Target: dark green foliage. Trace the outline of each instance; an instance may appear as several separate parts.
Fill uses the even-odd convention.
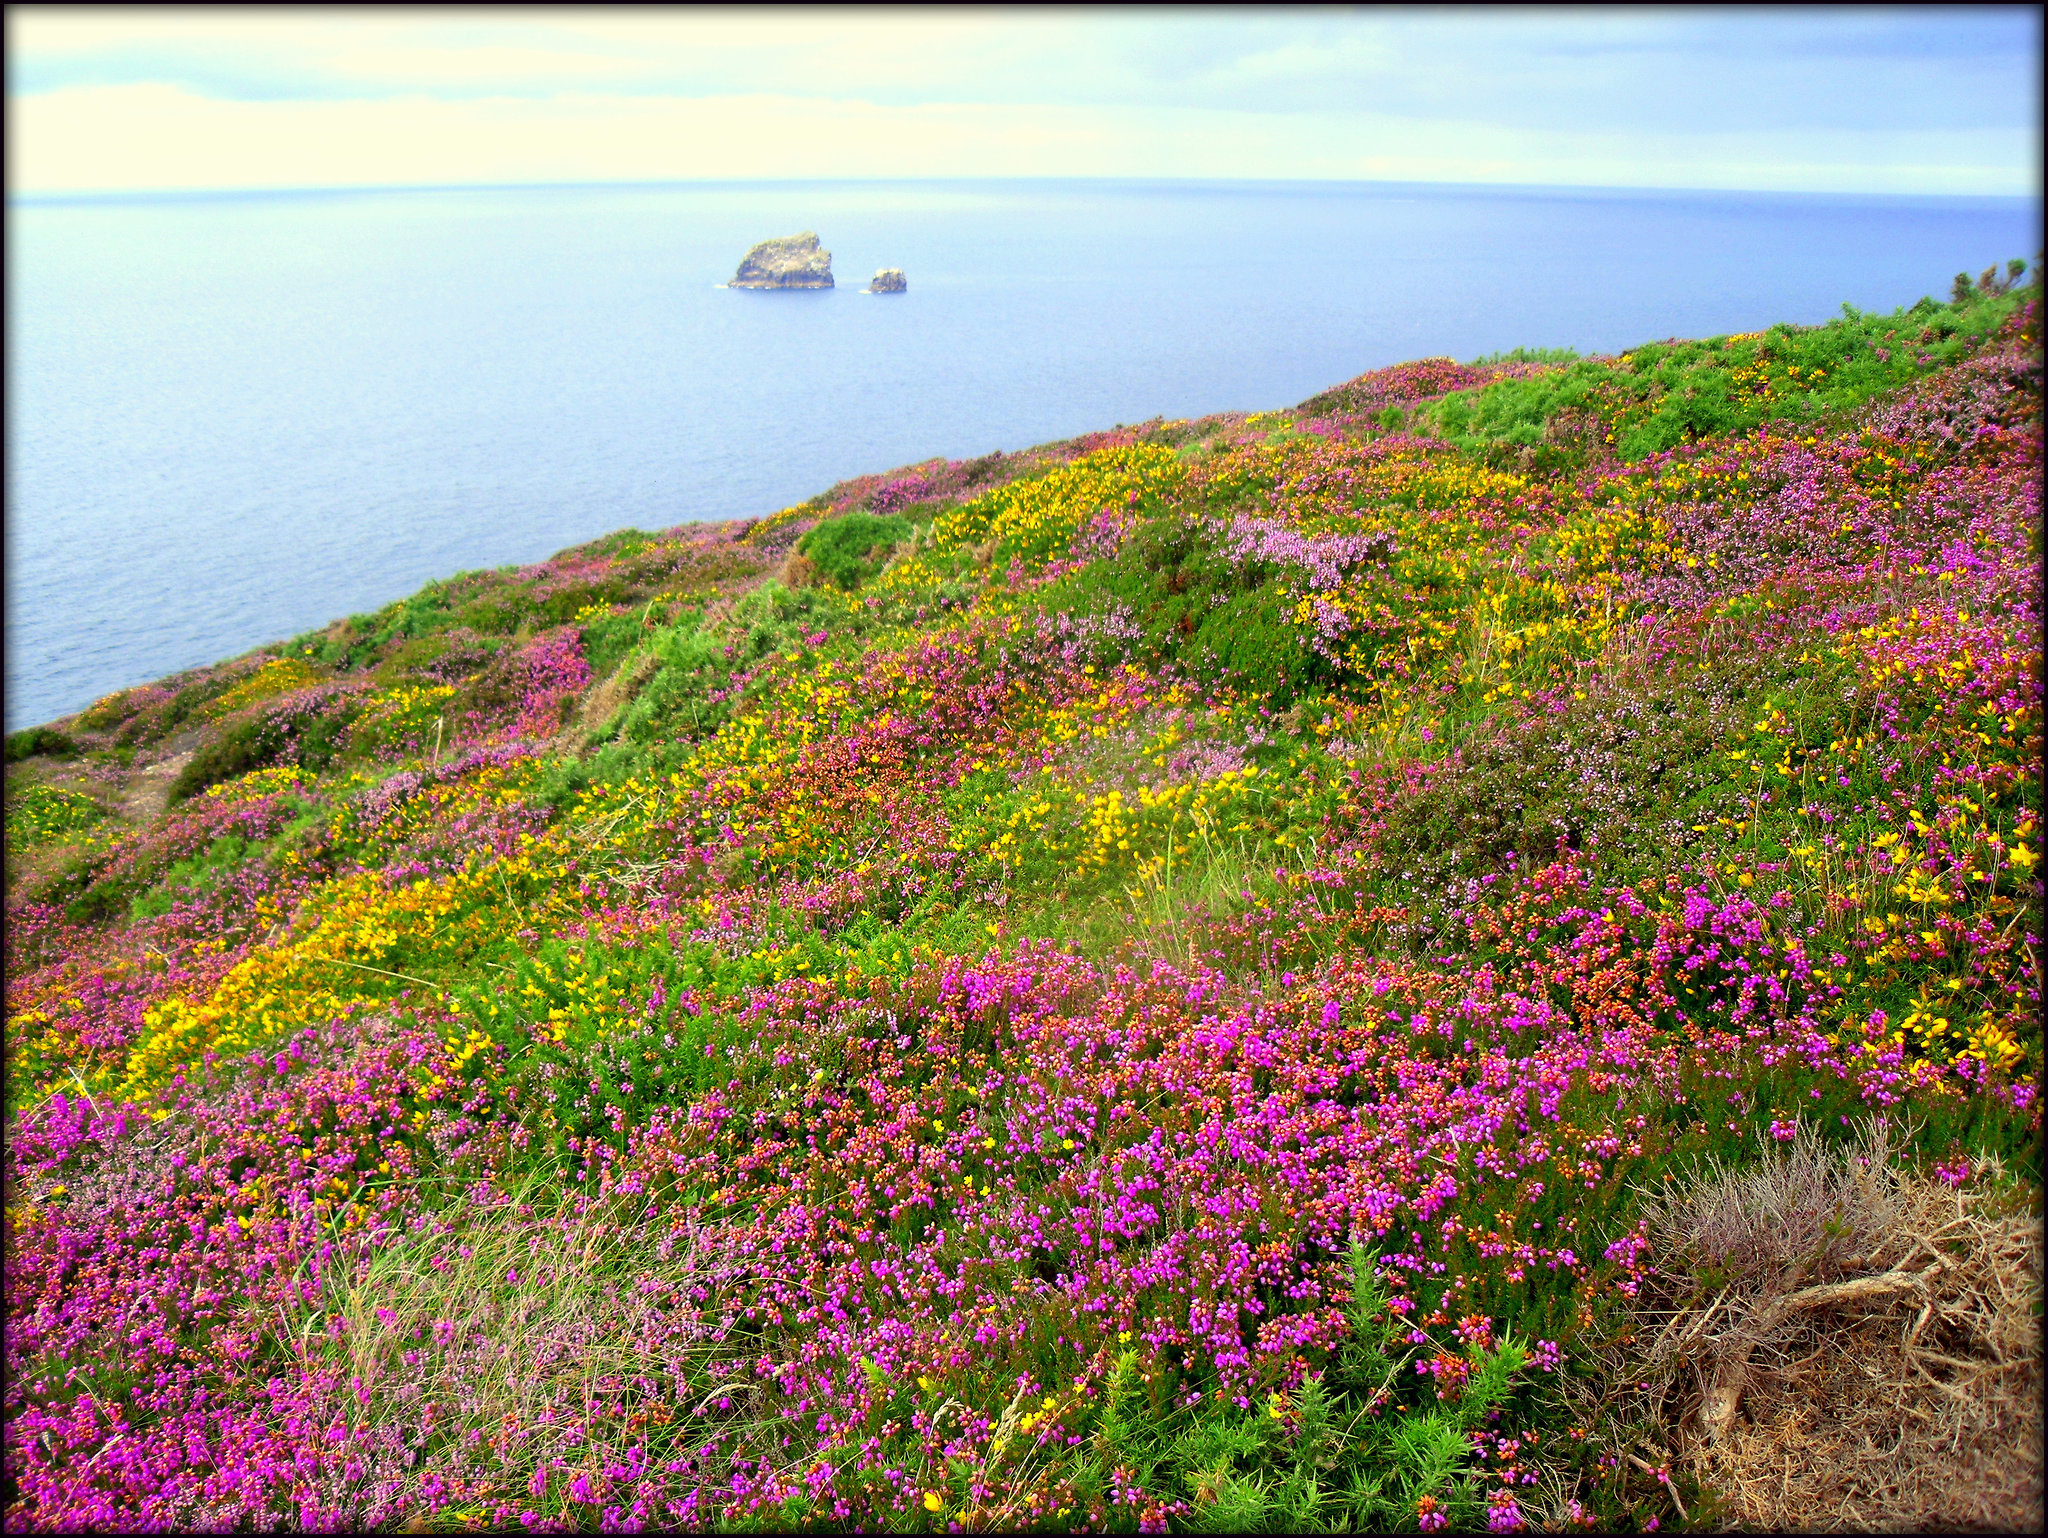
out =
[[[247,677],[247,671],[231,665],[166,679],[162,685],[122,691],[97,702],[77,718],[80,731],[113,734],[120,747],[149,746],[169,735],[203,707]],[[169,700],[152,703],[151,696],[164,686],[177,685]]]
[[[1217,429],[1236,418],[1220,415],[1211,415],[1202,417],[1169,422],[1159,419],[1140,425],[1136,430],[1139,441],[1177,448],[1213,434]]]
[[[509,587],[497,588],[463,603],[455,612],[456,621],[483,634],[508,636],[519,628],[521,615],[516,592]]]
[[[730,968],[711,946],[672,947],[660,940],[637,946],[574,945],[550,938],[530,953],[511,953],[503,980],[455,988],[450,999],[466,1019],[519,1062],[515,1097],[536,1110],[553,1139],[552,1152],[566,1152],[569,1139],[601,1138],[616,1145],[622,1142],[621,1128],[641,1127],[655,1108],[689,1102],[732,1077],[731,1050],[747,1039],[746,1029],[729,1014],[701,1009],[698,1003],[720,989]],[[625,1023],[564,978],[596,975],[624,998],[650,1000],[639,1019]]]
[[[213,785],[287,759],[315,773],[327,769],[341,756],[347,742],[347,729],[359,710],[352,702],[316,699],[295,709],[273,704],[229,718],[216,733],[201,743],[173,782],[168,796],[173,805]]]
[[[881,571],[895,545],[910,536],[912,526],[908,519],[893,515],[880,515],[857,511],[818,525],[802,537],[797,546],[798,553],[809,560],[822,577],[846,591],[855,590]]]
[[[689,746],[689,741],[639,741],[621,740],[605,744],[585,757],[565,756],[548,761],[529,794],[532,803],[560,811],[569,807],[575,798],[594,785],[617,785],[630,779],[664,775],[683,761]]]
[[[147,730],[131,736],[125,731],[122,735],[136,741],[159,740],[181,725],[203,706],[207,705],[241,681],[244,675],[230,673],[204,677],[180,690],[161,714],[148,721]],[[142,723],[131,723],[131,728]]]
[[[533,803],[559,812],[566,808],[594,783],[614,783],[630,776],[630,771],[616,776],[597,773],[596,756],[588,757],[565,757],[550,761],[529,794]],[[625,755],[618,751],[624,745],[612,744],[602,751],[614,754],[613,763]],[[639,755],[633,754],[631,767],[637,769]]]
[[[47,726],[26,729],[9,735],[5,738],[5,762],[14,763],[37,757],[69,758],[78,752],[77,743],[63,733]]]
[[[1306,691],[1335,684],[1334,670],[1302,642],[1302,629],[1287,622],[1294,601],[1282,593],[1279,572],[1232,561],[1215,551],[1212,534],[1192,520],[1167,516],[1141,524],[1117,555],[1048,586],[1041,601],[1049,613],[1128,617],[1140,635],[1112,648],[1149,665],[1174,663],[1199,676],[1219,678],[1237,688],[1284,703]]]
[[[735,608],[730,629],[736,636],[719,654],[736,671],[749,668],[774,654],[810,648],[806,636],[824,631],[835,641],[855,640],[872,631],[879,619],[901,620],[900,612],[886,609],[877,615],[827,589],[792,589],[772,582],[748,594]]]
[[[26,894],[32,901],[64,909],[68,918],[75,923],[96,923],[122,912],[131,892],[102,893],[98,877],[107,860],[103,852],[93,851],[72,855],[57,867],[26,887]]]
[[[478,636],[475,632],[460,626],[389,645],[382,660],[376,666],[374,675],[378,685],[387,686],[408,678],[433,683],[454,683],[486,668],[504,644]]]
[[[264,732],[261,718],[250,717],[233,720],[222,731],[198,747],[173,782],[168,796],[172,805],[184,800],[213,785],[270,764],[285,745],[277,734]]]
[[[17,778],[7,789],[5,800],[5,836],[10,853],[51,841],[62,841],[69,835],[96,824],[108,816],[107,808],[86,794]]]
[[[792,589],[772,582],[745,596],[717,633],[705,629],[695,613],[649,631],[640,630],[641,616],[629,615],[602,622],[607,645],[616,645],[621,619],[635,640],[611,668],[621,705],[611,720],[596,723],[613,739],[589,760],[550,776],[541,799],[558,806],[590,783],[616,783],[668,763],[671,751],[713,733],[728,719],[738,700],[725,697],[735,678],[772,656],[813,651],[808,637],[823,629],[831,634],[835,648],[857,649],[861,638],[878,626],[901,621],[897,606],[885,603],[875,608],[841,598],[833,588]]]
[[[330,626],[324,631],[301,636],[288,643],[284,649],[287,654],[306,658],[324,666],[345,670],[367,665],[375,660],[377,646],[372,637],[374,622],[369,616],[353,615]]]
[[[1764,683],[1755,664],[1736,662],[1621,693],[1599,692],[1565,712],[1480,728],[1434,771],[1425,788],[1398,803],[1379,848],[1385,867],[1429,892],[1454,877],[1478,876],[1554,859],[1559,847],[1597,848],[1604,868],[1615,874],[1657,864],[1674,849],[1698,841],[1691,826],[1712,819],[1723,779],[1712,759],[1714,746],[1732,737],[1745,737]]]
[[[964,469],[965,482],[970,487],[999,478],[1007,456],[1001,451],[995,451],[966,462]]]
[[[457,718],[471,714],[481,717],[495,716],[518,705],[524,699],[527,678],[518,646],[507,646],[484,666],[456,685],[456,693],[448,703],[449,712]]]
[[[599,558],[628,559],[644,552],[653,541],[653,537],[637,529],[629,528],[615,531],[578,547],[573,547],[573,553],[581,559]]]
[[[90,732],[108,732],[128,721],[144,707],[145,699],[143,690],[129,689],[106,696],[81,713],[77,719],[79,729]]]

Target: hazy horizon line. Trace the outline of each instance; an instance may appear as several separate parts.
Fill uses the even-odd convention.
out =
[[[4,201],[9,207],[62,204],[172,202],[409,193],[671,190],[814,186],[821,187],[974,185],[1216,188],[1385,189],[1625,197],[1629,195],[1815,201],[2005,205],[2040,204],[2041,190],[2019,193],[1844,190],[1638,184],[1322,177],[1258,178],[1155,175],[1149,176],[994,175],[861,177],[789,176],[544,181],[408,182],[232,187],[7,190]]]

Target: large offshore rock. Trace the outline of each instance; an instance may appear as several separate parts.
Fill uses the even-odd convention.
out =
[[[877,271],[872,280],[868,291],[872,293],[901,293],[906,291],[907,286],[903,270],[895,268],[885,268]]]
[[[729,287],[755,289],[829,289],[835,287],[830,265],[831,253],[820,248],[817,233],[806,231],[793,236],[768,240],[755,246],[747,253]]]

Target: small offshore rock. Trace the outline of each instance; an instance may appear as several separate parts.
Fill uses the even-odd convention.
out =
[[[835,287],[830,265],[831,253],[820,248],[817,233],[806,231],[793,236],[767,240],[755,245],[742,261],[729,287],[755,289],[829,289]]]
[[[896,268],[885,268],[877,271],[869,287],[870,293],[900,293],[906,291],[907,286],[903,270]]]

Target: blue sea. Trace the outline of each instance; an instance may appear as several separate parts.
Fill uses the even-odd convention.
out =
[[[926,458],[1012,449],[1122,422],[1288,405],[1367,368],[1425,355],[1473,356],[1522,344],[1611,351],[1649,339],[1740,331],[1945,295],[1954,272],[2036,253],[2035,201],[1500,189],[1398,185],[1007,182],[625,186],[10,201],[4,720],[9,731],[79,709],[100,695],[369,610],[455,571],[531,561],[610,530],[769,513],[848,476]],[[836,291],[763,293],[721,287],[752,242],[807,228],[833,252]],[[906,270],[906,295],[860,292],[880,266]]]

